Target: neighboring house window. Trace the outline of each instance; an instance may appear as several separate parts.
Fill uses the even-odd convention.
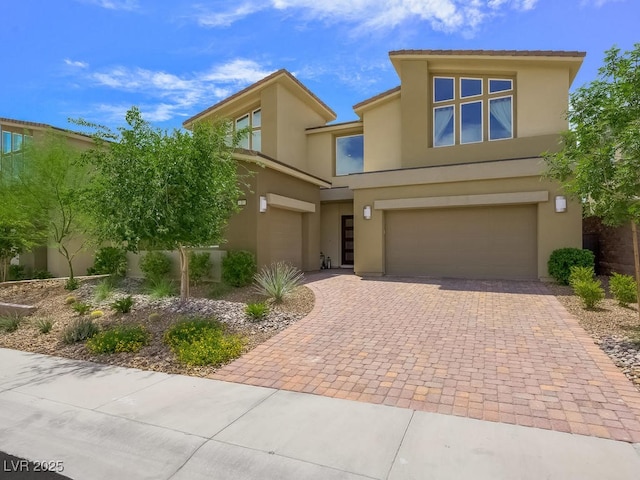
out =
[[[1,146],[0,171],[4,170],[6,172],[10,175],[17,175],[20,171],[23,165],[24,145],[25,144],[31,141],[32,137],[29,135],[3,130],[0,138],[1,140]]]
[[[336,176],[345,175],[352,173],[358,173],[363,171],[364,163],[364,149],[363,134],[358,135],[344,136],[336,138],[336,159],[335,168]]]
[[[248,127],[251,131],[251,133],[241,139],[239,147],[242,148],[259,152],[261,151],[261,109],[257,109],[239,117],[235,120],[235,127],[237,131]]]
[[[476,77],[454,76],[434,76],[433,81],[433,125],[432,140],[434,148],[459,144],[466,144],[513,138],[514,134],[513,103],[514,93],[514,79],[496,78],[486,76]]]

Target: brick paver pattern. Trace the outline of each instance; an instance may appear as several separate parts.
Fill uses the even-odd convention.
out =
[[[361,278],[354,275],[317,273],[308,276],[308,285],[316,294],[316,304],[311,314],[214,374],[212,378],[274,388],[480,419],[640,443],[640,393],[601,350],[542,283],[532,282],[398,278]]]

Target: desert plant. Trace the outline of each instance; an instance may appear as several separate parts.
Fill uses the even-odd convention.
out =
[[[633,277],[629,275],[622,275],[615,272],[609,280],[609,288],[611,293],[621,306],[628,306],[629,303],[635,303],[637,300],[637,284]]]
[[[72,307],[74,311],[80,315],[83,315],[87,313],[91,310],[91,305],[81,302],[76,302],[71,304]]]
[[[135,352],[141,349],[143,346],[148,344],[150,335],[148,331],[141,325],[133,326],[118,326],[108,330],[98,333],[90,338],[87,342],[87,348],[94,353],[106,353]]]
[[[158,321],[161,317],[161,315],[160,314],[156,312],[149,313],[148,320],[152,322]]]
[[[171,261],[168,255],[159,251],[148,251],[140,260],[140,268],[144,275],[146,280],[153,284],[159,282],[167,277],[171,270]]]
[[[130,312],[134,302],[133,297],[130,295],[119,299],[115,301],[111,304],[111,308],[116,311],[123,314]]]
[[[8,279],[13,281],[22,280],[26,278],[25,266],[21,265],[11,264],[8,270]]]
[[[104,312],[100,310],[95,310],[90,313],[90,317],[93,318],[99,318],[103,316],[104,314]]]
[[[6,315],[0,317],[0,331],[8,333],[14,332],[18,329],[22,319],[19,315]]]
[[[50,332],[53,326],[53,321],[49,318],[39,318],[34,321],[34,324],[38,330],[41,334],[46,334]]]
[[[94,297],[97,302],[100,302],[107,299],[113,294],[114,288],[114,282],[109,278],[105,278],[99,282],[96,286],[94,292]]]
[[[207,252],[198,253],[194,252],[189,252],[189,278],[192,283],[196,285],[209,275],[212,265],[210,254]]]
[[[266,303],[262,302],[257,302],[255,303],[250,303],[246,305],[245,311],[252,321],[259,321],[265,318],[269,312],[269,307]]]
[[[574,248],[562,248],[553,251],[548,261],[548,270],[550,275],[561,285],[569,285],[570,270],[572,266],[578,266],[594,268],[594,263],[595,259],[594,254],[590,250]]]
[[[152,298],[157,299],[175,295],[176,291],[175,285],[171,280],[165,279],[159,279],[151,284],[148,290],[149,294]]]
[[[86,340],[96,335],[99,331],[98,326],[89,318],[77,318],[63,330],[61,338],[62,342],[66,344],[71,344]]]
[[[593,267],[575,266],[570,267],[569,285],[573,285],[575,283],[579,281],[588,281],[593,279],[595,275]]]
[[[79,288],[79,282],[77,279],[73,278],[69,278],[65,283],[64,289],[71,291],[75,290]]]
[[[292,292],[301,282],[303,278],[303,273],[297,268],[284,262],[276,262],[267,267],[263,267],[259,273],[254,277],[256,291],[271,298],[278,303],[283,301],[284,296]]]
[[[77,302],[77,298],[75,296],[71,295],[70,295],[65,298],[65,304],[69,305],[73,304]]]
[[[583,300],[585,308],[592,309],[604,298],[605,294],[600,281],[595,279],[588,280],[577,280],[573,283],[572,287],[575,293]]]
[[[239,250],[241,251],[229,251],[223,259],[222,264],[222,278],[223,282],[234,287],[242,287],[251,284],[254,275],[255,275],[257,268],[255,257],[251,252]]]
[[[241,355],[244,343],[243,336],[227,333],[223,324],[212,319],[195,318],[183,320],[173,325],[164,335],[164,341],[172,350],[180,361],[188,365],[220,365]]]
[[[32,277],[35,279],[48,279],[53,278],[53,275],[47,270],[34,270],[33,273]]]
[[[117,247],[102,247],[96,251],[94,262],[94,265],[87,270],[87,275],[94,275],[107,274],[122,277],[126,276],[127,268],[127,259],[125,250]]]

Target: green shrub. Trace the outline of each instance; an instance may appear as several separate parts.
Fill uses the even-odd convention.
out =
[[[150,251],[140,259],[140,268],[144,275],[146,280],[147,280],[151,283],[155,283],[160,281],[168,276],[171,270],[171,261],[168,255],[159,251]]]
[[[153,312],[149,314],[148,319],[149,321],[154,322],[160,320],[161,316],[160,314],[156,312]]]
[[[238,357],[242,354],[244,341],[241,336],[225,332],[224,326],[215,320],[195,318],[181,321],[172,326],[164,335],[164,341],[172,350],[180,361],[188,365],[219,365]]]
[[[176,288],[173,282],[165,278],[166,279],[160,279],[152,282],[149,288],[149,294],[152,298],[157,299],[172,296],[176,294]]]
[[[614,273],[610,279],[609,286],[611,293],[621,306],[626,306],[630,303],[635,303],[637,300],[637,286],[636,282],[632,276]]]
[[[254,321],[259,321],[265,318],[269,312],[269,306],[263,302],[257,303],[250,303],[246,306],[245,311],[248,316]]]
[[[98,333],[90,338],[87,342],[87,347],[92,353],[104,353],[136,352],[149,343],[149,333],[143,326],[138,325],[134,326],[118,326],[108,330]]]
[[[256,291],[271,298],[276,302],[282,302],[284,296],[292,292],[295,288],[299,286],[303,278],[303,273],[295,267],[284,262],[277,262],[267,267],[263,267],[261,271],[255,275]]]
[[[114,288],[114,282],[109,278],[105,278],[99,282],[96,286],[94,292],[94,297],[97,302],[100,302],[107,299],[113,294]]]
[[[23,280],[26,278],[25,265],[20,265],[10,264],[8,271],[8,280],[15,281],[19,280]]]
[[[595,256],[590,250],[574,248],[562,248],[553,251],[548,261],[548,270],[550,275],[561,285],[569,285],[570,270],[572,266],[590,267],[594,268]]]
[[[46,334],[50,332],[52,328],[54,323],[51,319],[47,318],[38,318],[34,323],[36,327],[39,331],[42,334]]]
[[[569,285],[573,285],[576,281],[588,281],[593,279],[595,275],[593,267],[574,266],[570,267]]]
[[[125,314],[130,312],[134,302],[133,298],[130,294],[129,296],[121,298],[115,301],[111,305],[112,309],[120,313]]]
[[[47,270],[34,270],[33,275],[32,275],[34,279],[48,279],[53,278],[53,275]]]
[[[14,332],[18,329],[22,319],[19,315],[7,315],[0,317],[0,331],[8,333]]]
[[[65,304],[69,305],[73,304],[77,302],[77,298],[75,296],[71,295],[70,295],[65,298]]]
[[[79,318],[75,320],[63,330],[61,340],[66,344],[71,344],[87,340],[95,335],[99,332],[98,326],[89,318]]]
[[[64,288],[69,291],[71,291],[75,290],[79,288],[79,281],[75,278],[69,278],[65,283],[65,284]]]
[[[80,315],[84,315],[90,311],[92,307],[89,304],[81,302],[76,302],[71,304],[72,307],[74,311]]]
[[[242,287],[251,284],[253,277],[257,271],[257,267],[255,257],[251,252],[245,251],[229,251],[223,259],[222,264],[222,278],[223,282],[234,287]]]
[[[94,262],[94,265],[87,270],[87,275],[96,275],[107,274],[122,277],[126,276],[127,270],[127,259],[125,250],[117,247],[102,247],[96,251]]]
[[[209,275],[212,267],[212,263],[208,252],[197,253],[193,252],[189,252],[189,277],[191,282],[196,285]]]
[[[592,309],[604,298],[605,294],[600,281],[595,279],[589,280],[577,280],[572,286],[575,293],[583,300],[585,308]]]

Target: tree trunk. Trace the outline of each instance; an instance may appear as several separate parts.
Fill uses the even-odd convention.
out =
[[[187,250],[182,244],[179,248],[180,255],[181,273],[181,285],[180,292],[182,301],[188,298],[190,294],[189,289],[189,258]]]
[[[632,238],[634,254],[634,260],[635,272],[637,287],[637,292],[638,314],[638,319],[640,324],[640,257],[638,243],[637,224],[635,220],[632,220],[631,224],[632,232]]]

